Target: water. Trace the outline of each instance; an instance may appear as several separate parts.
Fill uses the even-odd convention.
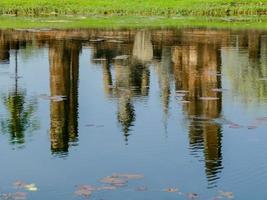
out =
[[[5,30],[0,31],[0,118],[1,123],[0,146],[0,193],[7,199],[49,199],[60,200],[88,198],[98,200],[127,199],[205,199],[232,198],[246,200],[254,199],[263,200],[267,198],[266,186],[267,182],[267,133],[267,41],[266,32],[253,30],[247,31],[221,30],[186,28],[188,29],[163,30]],[[143,179],[131,180],[125,185],[112,190],[95,190],[90,197],[79,196],[79,185],[104,186],[100,179],[114,173],[126,173],[144,175]],[[25,187],[15,188],[13,184],[18,180],[27,183],[35,183],[39,191],[27,191]],[[17,195],[18,191],[25,192],[27,197]]]

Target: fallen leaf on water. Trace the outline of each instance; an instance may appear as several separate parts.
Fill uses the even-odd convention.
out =
[[[219,195],[226,198],[231,199],[235,198],[234,197],[233,192],[229,192],[219,191]]]
[[[230,123],[229,128],[242,128],[242,126],[238,124],[231,124]]]
[[[120,178],[129,180],[132,179],[140,179],[144,178],[144,175],[140,174],[112,174],[112,177]]]
[[[246,128],[250,129],[254,129],[258,127],[255,125],[250,125]]]
[[[75,193],[76,195],[81,196],[87,198],[89,198],[92,193],[92,192],[96,190],[93,186],[89,185],[79,185],[81,186],[77,186]]]
[[[121,56],[117,56],[112,59],[119,60],[123,60],[128,59],[129,56],[127,55],[119,55]]]
[[[178,192],[180,190],[177,188],[169,188],[162,190],[165,192],[169,192],[173,193],[174,192]]]
[[[123,43],[125,41],[117,40],[109,40],[106,42],[115,43]]]
[[[101,42],[105,40],[106,39],[98,38],[96,39],[92,39],[88,41],[92,42]]]
[[[215,88],[211,90],[214,92],[221,92],[225,91],[225,89],[219,88]]]
[[[67,100],[67,97],[62,95],[57,95],[55,96],[50,96],[50,100],[55,101],[53,102],[57,102]]]
[[[92,127],[96,125],[92,124],[87,124],[84,126],[88,127]]]
[[[95,61],[106,61],[108,59],[104,58],[95,58],[91,60]]]
[[[198,198],[198,194],[194,193],[187,193],[187,198],[190,199],[197,199]]]
[[[182,100],[180,101],[179,102],[179,103],[186,104],[190,103],[190,101]]]
[[[176,90],[176,93],[189,93],[189,91],[187,90]]]
[[[102,178],[100,181],[100,182],[105,183],[111,184],[112,186],[121,187],[125,186],[127,184],[127,180],[124,180],[124,179],[112,176],[107,176],[109,177]]]
[[[209,100],[213,101],[211,100],[218,100],[220,98],[216,97],[199,97],[199,99],[204,101],[205,100],[209,101]]]
[[[98,190],[113,190],[118,189],[114,186],[101,186],[96,188]]]

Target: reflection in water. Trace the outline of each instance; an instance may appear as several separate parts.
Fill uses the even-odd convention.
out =
[[[77,140],[78,134],[78,88],[79,66],[79,57],[80,47],[79,43],[75,43],[66,41],[61,42],[57,41],[52,41],[49,50],[50,72],[50,88],[52,97],[58,96],[62,96],[67,99],[60,101],[51,100],[50,108],[51,122],[50,134],[51,140],[51,151],[54,153],[63,153],[68,152],[69,142],[74,144]]]
[[[27,32],[19,31],[0,31],[0,63],[9,63],[10,57],[10,49],[26,48],[26,43],[34,42],[37,48],[49,47],[50,81],[50,96],[63,96],[67,98],[62,101],[50,100],[50,128],[51,152],[57,154],[67,154],[70,145],[77,144],[78,138],[78,92],[79,70],[79,55],[82,48],[89,46],[92,53],[92,63],[101,64],[103,76],[103,86],[106,97],[117,103],[117,110],[115,116],[122,130],[126,144],[128,144],[128,137],[134,128],[135,120],[143,116],[137,116],[135,109],[135,102],[148,98],[151,75],[151,70],[155,70],[158,82],[158,87],[164,118],[163,123],[167,129],[169,112],[180,112],[174,108],[171,108],[172,86],[175,86],[176,96],[183,104],[183,115],[189,119],[188,133],[190,150],[193,155],[204,159],[206,174],[210,187],[216,186],[219,175],[223,167],[222,162],[222,125],[214,122],[218,118],[222,116],[222,94],[220,90],[222,86],[222,74],[225,69],[226,77],[232,85],[234,95],[246,99],[253,97],[260,102],[267,102],[267,80],[266,60],[267,52],[267,42],[263,32],[257,31],[238,32],[194,29],[185,29],[181,30],[136,30],[106,31],[108,30],[54,31]],[[26,100],[26,91],[19,88],[16,75],[14,88],[3,99],[9,113],[9,118],[1,123],[4,132],[9,132],[13,141],[24,143],[24,133],[28,127],[33,124],[30,119],[36,110],[36,102],[32,100]]]
[[[17,48],[15,51],[15,65],[14,84],[13,88],[9,91],[7,95],[3,95],[2,99],[3,99],[4,104],[8,113],[8,118],[1,121],[1,127],[3,133],[8,133],[10,136],[10,140],[12,144],[16,144],[20,145],[24,144],[25,140],[25,132],[32,132],[38,128],[37,121],[33,117],[37,107],[37,102],[35,98],[27,99],[26,101],[26,91],[20,88],[18,84],[18,69]],[[4,58],[9,62],[9,53],[8,57]]]
[[[221,70],[219,46],[215,44],[207,44],[203,45],[197,44],[188,46],[174,47],[173,54],[174,70],[176,81],[176,90],[181,91],[187,91],[184,99],[191,102],[183,106],[188,115],[191,120],[189,127],[189,139],[192,152],[195,153],[203,149],[205,156],[206,173],[211,185],[217,180],[217,173],[222,169],[221,138],[221,126],[212,122],[212,120],[220,117],[222,102],[222,98],[221,93],[215,92],[213,89],[221,88]],[[213,100],[204,100],[199,98],[201,97],[214,98]]]

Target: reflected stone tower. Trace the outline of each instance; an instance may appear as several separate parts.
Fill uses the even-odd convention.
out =
[[[74,143],[77,141],[78,133],[78,89],[79,67],[79,53],[81,48],[80,44],[72,42],[64,41],[54,41],[49,48],[50,76],[50,91],[52,97],[62,96],[64,100],[57,101],[52,99],[50,106],[51,126],[50,130],[51,144],[51,151],[54,153],[64,153],[68,152],[69,143]]]
[[[219,45],[213,44],[201,44],[197,43],[194,45],[188,45],[175,47],[173,50],[172,59],[174,63],[174,73],[176,84],[176,90],[184,90],[188,92],[184,98],[190,103],[184,105],[184,108],[187,113],[190,120],[189,131],[189,138],[192,154],[197,154],[199,151],[203,151],[205,160],[206,174],[209,182],[209,186],[212,187],[216,185],[217,174],[222,170],[221,136],[221,126],[211,121],[221,116],[222,99],[221,94],[213,89],[221,88],[221,79],[220,75],[221,71],[221,62]],[[200,97],[204,97],[212,98],[212,100],[202,99]]]

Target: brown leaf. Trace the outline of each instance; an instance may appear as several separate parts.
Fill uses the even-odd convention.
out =
[[[140,174],[113,174],[112,177],[114,177],[128,180],[135,179],[140,179],[144,178],[144,176]]]
[[[173,193],[174,192],[178,192],[180,190],[177,188],[169,188],[162,190],[165,192],[169,192]]]
[[[219,195],[226,198],[231,199],[235,198],[234,197],[233,192],[229,192],[219,191]]]
[[[96,190],[93,186],[89,185],[79,185],[81,186],[77,186],[75,193],[76,195],[81,196],[86,198],[91,197],[89,196],[93,193],[92,192]]]
[[[127,180],[121,179],[123,178],[119,178],[116,176],[107,176],[109,177],[102,178],[100,181],[100,182],[105,183],[107,183],[117,187],[122,187],[126,185],[127,184]]]
[[[187,193],[187,198],[190,199],[197,199],[198,198],[198,194],[194,193]]]

